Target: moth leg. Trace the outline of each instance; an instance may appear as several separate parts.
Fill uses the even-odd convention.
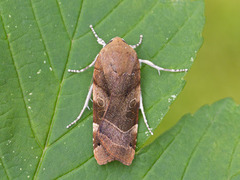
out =
[[[158,70],[159,75],[160,75],[160,71],[164,71],[175,72],[186,72],[189,70],[187,69],[166,69],[158,66],[154,64],[150,61],[149,60],[145,60],[139,59],[140,64],[141,63],[144,63],[152,67],[153,68]]]
[[[138,45],[139,47],[142,42],[143,36],[144,35],[140,35],[140,37],[139,42],[135,45],[128,45],[134,49],[138,47]]]
[[[91,99],[91,96],[93,88],[93,84],[91,84],[90,88],[88,93],[83,107],[80,113],[76,119],[68,125],[67,124],[66,128],[72,127],[71,126],[77,122],[81,117],[86,108],[88,108],[88,104],[90,99]]]
[[[148,130],[151,134],[152,136],[153,134],[153,133],[150,128],[147,121],[144,110],[143,105],[142,97],[142,93],[140,93],[140,109],[143,116],[144,121],[146,126]]]
[[[92,25],[88,26],[90,27],[94,35],[97,39],[98,44],[102,45],[104,47],[106,44],[103,39],[99,38],[99,37],[93,28],[93,26]]]
[[[68,69],[68,72],[77,73],[78,73],[82,72],[86,70],[94,65],[97,59],[98,55],[97,55],[94,60],[93,62],[92,60],[92,63],[84,68],[79,70],[76,70]]]

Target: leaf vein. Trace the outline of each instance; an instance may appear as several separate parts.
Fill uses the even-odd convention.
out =
[[[42,40],[43,46],[45,50],[47,59],[50,65],[50,67],[53,67],[52,64],[51,60],[49,56],[49,55],[45,42],[42,31],[41,30],[39,26],[38,21],[36,17],[36,14],[34,9],[35,9],[33,5],[32,0],[30,0],[30,3],[33,15],[36,22],[37,28],[39,32],[40,36],[40,37]],[[54,69],[51,71],[53,72],[55,77],[57,78],[55,79],[58,79],[56,73]]]
[[[59,11],[61,19],[62,22],[66,32],[67,32],[69,39],[71,39],[70,36],[70,35],[67,29],[65,22],[63,18],[63,15],[61,9],[59,5],[58,0],[56,0],[57,7]]]
[[[90,157],[82,163],[78,165],[78,166],[67,172],[57,177],[56,179],[58,179],[74,171],[78,169],[89,161],[95,156],[93,155]]]
[[[73,129],[78,127],[78,126],[90,117],[93,113],[91,111],[91,113],[82,119],[78,124],[79,125],[75,125],[71,130],[73,130]],[[65,137],[65,135],[66,135],[71,131],[66,131],[66,132],[61,135],[61,136],[51,143],[51,146],[56,143],[61,139]]]
[[[146,179],[145,178],[151,170],[155,165],[161,158],[162,156],[171,145],[176,139],[180,134],[181,133],[185,123],[185,120],[184,122],[181,127],[180,127],[178,131],[174,137],[170,142],[170,144],[169,142],[165,148],[165,150],[161,153],[160,154],[158,157],[146,172],[142,178],[142,179]]]
[[[232,179],[237,176],[240,175],[240,171],[238,171],[238,172],[231,176],[230,179]]]
[[[159,50],[157,50],[157,52],[153,55],[151,59],[154,59],[161,51],[165,49],[176,36],[185,26],[191,19],[196,13],[197,12],[199,12],[196,10],[200,10],[200,7],[197,7],[195,11],[194,10],[190,16],[188,16],[188,17],[180,26],[177,30],[166,42],[167,43],[164,43],[162,47],[159,48]]]
[[[203,133],[194,147],[190,155],[189,156],[188,161],[187,159],[186,165],[183,171],[183,173],[181,177],[181,179],[183,179],[186,173],[189,166],[191,160],[193,156],[197,150],[198,147],[199,149],[199,144],[201,143],[203,139],[206,135],[209,129],[213,124],[214,123],[216,118],[225,106],[223,105],[222,104],[221,108],[219,108],[217,112],[208,125],[205,129]]]
[[[60,83],[59,88],[57,95],[56,101],[55,102],[53,114],[51,119],[49,129],[48,131],[46,140],[44,149],[42,155],[41,153],[41,158],[40,158],[38,163],[37,166],[35,173],[33,177],[35,177],[32,179],[36,179],[37,174],[39,171],[44,157],[46,150],[51,146],[48,146],[48,144],[51,134],[54,120],[53,120],[55,116],[57,110],[57,106],[59,101],[60,96],[62,87],[64,82],[64,77],[67,71],[66,70],[67,65],[70,57],[70,53],[72,48],[73,41],[71,39],[70,46],[67,59],[65,66],[63,75],[62,75]],[[82,8],[83,0],[82,1],[82,3],[79,9],[78,22],[77,20],[76,25],[74,30],[73,37],[74,37],[81,12],[82,12]]]
[[[138,23],[136,23],[131,27],[129,31],[128,31],[122,36],[124,37],[131,32],[145,19],[149,14],[152,10],[153,9],[155,8],[158,3],[158,1],[156,1],[156,3],[143,15],[141,17],[137,22]]]
[[[38,139],[35,134],[34,129],[33,130],[32,125],[30,117],[27,106],[24,96],[22,84],[20,78],[20,76],[17,69],[18,69],[14,60],[12,50],[9,39],[7,37],[7,42],[9,50],[10,56],[12,60],[13,66],[15,70],[17,78],[17,79],[21,93],[23,100],[24,106],[26,113],[29,125],[32,132],[34,138],[39,147],[42,149],[42,147]],[[0,16],[0,20],[2,21],[4,33],[5,33],[5,36],[7,36],[7,34],[4,23],[1,13]]]
[[[238,136],[237,142],[235,144],[232,151],[229,164],[227,171],[228,173],[228,177],[230,173],[230,169],[232,165],[233,157],[235,153],[240,142],[240,136]],[[229,178],[230,180],[233,176]]]
[[[111,11],[110,11],[98,22],[94,25],[94,28],[98,27],[96,26],[98,25],[110,15],[113,11],[119,7],[119,5],[125,0],[121,0],[121,2],[120,0],[118,4],[115,4],[117,5],[113,7]],[[90,32],[92,31],[90,30],[88,31],[82,35],[79,36],[74,39],[74,40],[78,40],[82,38]]]
[[[159,100],[155,102],[147,109],[146,110],[147,113],[149,111],[156,106],[156,104],[157,104],[164,100],[164,99],[168,99],[170,97],[166,97],[165,95],[162,96],[165,98],[160,98]],[[174,91],[170,91],[172,92],[168,94],[173,94]],[[161,92],[163,91],[161,90],[160,90]],[[169,104],[169,106],[170,106],[170,105]]]
[[[11,179],[10,178],[7,172],[7,168],[5,167],[1,158],[0,159],[0,163],[3,168],[5,173],[7,177],[7,179]]]

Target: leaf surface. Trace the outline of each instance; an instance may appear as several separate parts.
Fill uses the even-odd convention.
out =
[[[240,106],[235,104],[232,99],[225,99],[217,102],[210,106],[206,105],[201,108],[193,115],[185,115],[174,128],[159,137],[149,146],[140,150],[138,154],[138,159],[134,163],[144,162],[148,165],[142,165],[142,167],[147,167],[138,178],[149,179],[214,179],[218,180],[223,179],[240,179],[240,132],[239,134],[240,123],[239,119],[240,115]]]

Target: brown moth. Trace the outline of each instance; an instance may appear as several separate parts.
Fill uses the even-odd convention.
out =
[[[95,159],[99,165],[102,165],[115,160],[119,161],[125,165],[131,165],[134,158],[137,138],[138,122],[138,113],[140,107],[143,117],[143,118],[149,132],[153,134],[147,122],[143,107],[140,86],[140,63],[144,63],[158,70],[158,72],[162,71],[179,72],[187,71],[187,69],[165,69],[154,64],[147,60],[138,59],[137,55],[134,49],[140,45],[142,41],[142,34],[140,37],[139,43],[135,45],[129,45],[121,38],[117,37],[113,38],[107,45],[101,38],[98,37],[91,24],[90,27],[99,44],[103,45],[102,49],[91,64],[85,68],[80,70],[67,70],[70,72],[79,73],[84,71],[95,64],[93,76],[93,83],[90,87],[84,106],[79,115],[72,123],[67,126],[68,128],[77,122],[81,117],[85,109],[88,108],[88,103],[91,97],[93,91],[93,146]]]

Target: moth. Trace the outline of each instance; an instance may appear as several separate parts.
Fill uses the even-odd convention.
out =
[[[84,71],[93,66],[94,66],[93,80],[83,107],[78,117],[66,127],[68,128],[77,122],[81,117],[88,105],[92,92],[93,94],[93,146],[95,159],[99,165],[102,165],[115,160],[119,161],[125,165],[131,165],[134,158],[137,139],[139,109],[141,110],[145,124],[149,132],[153,134],[149,126],[144,111],[140,83],[140,63],[146,64],[159,71],[182,72],[188,71],[185,69],[166,69],[158,66],[147,60],[138,59],[137,54],[134,49],[138,47],[142,42],[143,37],[141,34],[139,42],[135,45],[128,45],[121,37],[115,37],[106,44],[103,39],[99,38],[91,24],[90,26],[91,30],[96,38],[98,43],[103,46],[103,47],[92,63],[83,69],[79,70],[74,70],[68,69],[68,72],[79,73]]]

